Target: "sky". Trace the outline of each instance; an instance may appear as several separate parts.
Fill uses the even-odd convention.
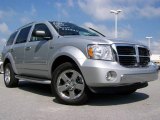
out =
[[[151,43],[151,50],[152,54],[160,54],[160,0],[0,0],[0,51],[2,51],[4,45],[10,34],[15,30],[20,27],[28,23],[35,21],[44,21],[51,20],[60,21],[71,22],[80,26],[91,27],[98,30],[104,34],[109,38],[114,38],[114,22],[115,18],[113,13],[112,15],[109,10],[114,9],[114,10],[121,9],[122,11],[118,16],[118,40],[125,40],[139,42],[145,45],[148,45],[148,40],[144,37],[148,36],[152,36]]]

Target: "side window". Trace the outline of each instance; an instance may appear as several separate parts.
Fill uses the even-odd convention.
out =
[[[21,30],[16,40],[16,43],[14,44],[25,43],[27,40],[27,38],[31,28],[31,26],[27,27],[22,29]]]
[[[52,37],[51,33],[48,27],[44,24],[36,24],[32,33],[31,40],[29,41],[39,41],[44,40],[44,37],[43,36],[39,37],[41,36],[38,37],[34,35],[34,32],[37,31],[45,31],[45,36],[50,37]]]
[[[6,46],[12,45],[17,34],[17,31],[13,33],[9,38],[7,42]]]

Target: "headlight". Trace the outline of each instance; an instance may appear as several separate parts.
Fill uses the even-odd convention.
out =
[[[100,45],[88,45],[88,48],[87,49],[89,58],[93,59],[108,60],[113,60],[113,58],[111,48],[109,45],[104,45],[100,44],[102,45],[98,44]]]

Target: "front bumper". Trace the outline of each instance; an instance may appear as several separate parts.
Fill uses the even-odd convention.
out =
[[[160,61],[159,63],[155,62],[154,62],[158,67],[159,71],[160,69]]]
[[[81,69],[82,73],[87,85],[90,87],[103,87],[120,86],[124,86],[136,83],[142,83],[152,81],[158,79],[158,69],[156,65],[152,64],[147,67],[141,68],[127,68],[120,65],[116,62],[107,61],[95,60],[87,59],[82,65],[80,69]],[[113,71],[117,74],[115,78],[113,80],[109,81],[107,81],[106,76],[109,71]]]
[[[123,92],[124,91],[131,90],[135,90],[149,86],[148,85],[148,83],[146,82],[142,83],[136,83],[129,85],[121,86],[117,86],[103,87],[90,87],[90,90],[95,93],[109,93],[109,94],[121,92],[122,91]]]

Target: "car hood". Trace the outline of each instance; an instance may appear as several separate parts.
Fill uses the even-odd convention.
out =
[[[101,44],[130,44],[141,45],[145,46],[139,42],[137,42],[129,40],[127,42],[127,40],[113,39],[109,39],[106,37],[92,36],[80,36],[76,35],[78,36],[65,36],[62,38],[69,39],[77,39],[75,40],[79,39],[82,40],[96,42],[94,43]]]
[[[113,42],[103,37],[95,36],[82,36],[76,35],[78,36],[75,35],[73,36],[64,36],[65,39],[76,39],[77,40],[78,39],[84,41],[82,40],[89,41],[99,43],[105,43],[106,45],[106,43],[110,44]]]

